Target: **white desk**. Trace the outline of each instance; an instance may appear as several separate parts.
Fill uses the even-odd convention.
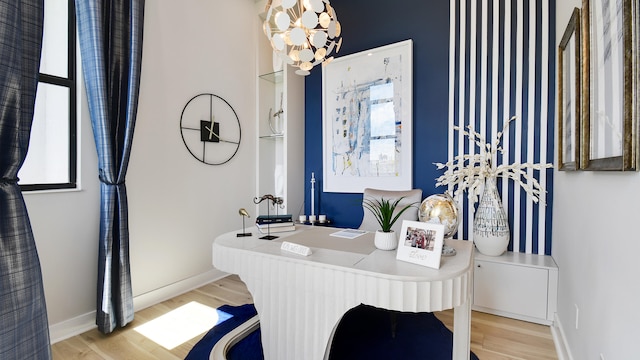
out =
[[[456,249],[458,255],[451,257],[442,257],[441,266],[438,270],[395,260],[396,252],[377,250],[373,244],[373,234],[369,233],[352,240],[328,236],[338,229],[297,225],[298,231],[278,234],[279,238],[271,241],[261,240],[255,231],[252,237],[236,237],[236,232],[226,233],[215,239],[213,246],[213,265],[220,270],[238,275],[246,284],[253,297],[260,321],[265,359],[323,359],[334,327],[346,311],[362,303],[386,309],[413,312],[430,312],[454,308],[454,330],[453,359],[468,359],[470,350],[471,291],[473,280],[473,247],[471,242],[452,240],[445,242]],[[314,254],[305,257],[280,250],[282,240],[309,246]]]

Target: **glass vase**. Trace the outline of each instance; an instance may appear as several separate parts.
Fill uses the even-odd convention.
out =
[[[500,195],[497,189],[495,177],[486,177],[485,184],[481,199],[475,214],[473,226],[473,240],[479,252],[485,255],[494,256],[500,256],[507,250],[510,238],[510,233],[507,215],[503,207]]]

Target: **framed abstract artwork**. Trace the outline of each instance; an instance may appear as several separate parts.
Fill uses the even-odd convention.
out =
[[[322,69],[323,99],[323,192],[362,193],[365,187],[393,190],[406,190],[412,188],[412,40],[408,40],[337,58]]]
[[[558,170],[575,170],[579,168],[580,159],[581,117],[581,98],[580,94],[581,74],[580,9],[574,8],[572,15],[559,45],[558,60]]]
[[[638,169],[637,160],[638,134],[637,124],[638,90],[638,22],[637,5],[632,6],[633,0],[583,0],[582,6],[583,50],[583,87],[582,127],[583,131],[581,168],[588,170],[610,170],[625,171]]]

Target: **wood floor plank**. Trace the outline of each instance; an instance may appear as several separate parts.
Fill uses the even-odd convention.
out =
[[[82,340],[79,336],[77,336],[58,343],[52,346],[53,359],[84,360],[101,360],[103,358],[90,348],[88,344]]]
[[[200,292],[204,294],[208,294],[218,299],[223,301],[228,304],[237,305],[252,303],[253,301],[251,296],[245,292],[241,292],[234,290],[230,287],[226,286],[217,286],[214,284],[210,284],[195,290],[196,292]]]
[[[550,330],[548,326],[502,317],[476,311],[472,311],[471,336],[471,349],[481,360],[488,359],[541,359],[558,359]],[[453,331],[453,309],[434,313],[445,325],[448,329]]]
[[[252,302],[251,295],[239,277],[232,275],[145,309],[136,312],[134,321],[123,329],[119,329],[108,335],[104,335],[95,329],[52,345],[53,360],[125,360],[129,359],[142,360],[150,359],[169,360],[184,359],[190,350],[202,337],[205,333],[200,334],[173,349],[168,350],[137,332],[135,328],[192,301],[196,301],[206,306],[217,307],[225,304],[240,305]],[[481,360],[558,360],[549,326],[545,326],[473,311],[471,318],[471,349]],[[453,330],[453,310],[434,313],[449,329]]]

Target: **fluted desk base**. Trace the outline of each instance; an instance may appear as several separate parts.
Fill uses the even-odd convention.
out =
[[[337,229],[301,226],[294,232],[288,233],[273,241],[261,240],[256,236],[237,239],[234,232],[219,236],[213,244],[213,265],[222,271],[237,274],[246,284],[253,297],[259,315],[265,359],[321,359],[328,354],[328,345],[333,330],[345,312],[361,303],[391,310],[414,312],[430,312],[454,308],[454,359],[468,359],[470,350],[470,299],[473,271],[473,248],[471,242],[455,240],[446,242],[457,250],[457,256],[442,258],[441,267],[437,270],[395,260],[396,251],[376,250],[373,246],[373,234],[367,234],[356,239],[339,239],[328,236]],[[311,246],[313,254],[306,257],[280,251],[281,240]]]

